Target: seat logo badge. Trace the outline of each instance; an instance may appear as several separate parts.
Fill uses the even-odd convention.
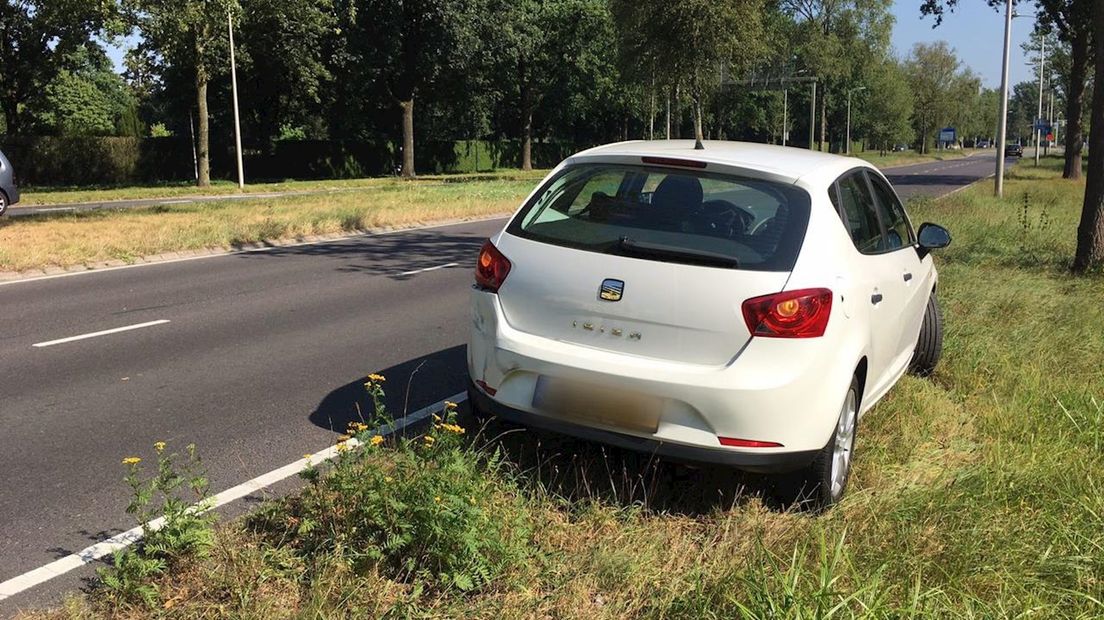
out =
[[[599,299],[606,301],[615,302],[621,300],[624,288],[624,281],[613,279],[605,279],[601,284],[599,292]]]

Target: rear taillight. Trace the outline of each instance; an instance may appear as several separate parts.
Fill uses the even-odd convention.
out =
[[[753,336],[780,338],[810,338],[823,336],[830,317],[833,293],[828,289],[818,288],[790,291],[749,299],[744,302],[742,308],[744,317],[749,330]]]
[[[491,292],[497,292],[506,278],[511,268],[511,263],[488,239],[482,247],[477,261],[475,281],[478,286]]]

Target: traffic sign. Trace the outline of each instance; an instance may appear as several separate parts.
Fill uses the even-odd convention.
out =
[[[956,132],[955,128],[951,127],[947,127],[940,130],[939,137],[939,142],[956,142]]]

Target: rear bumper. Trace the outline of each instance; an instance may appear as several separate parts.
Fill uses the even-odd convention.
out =
[[[755,473],[782,473],[802,468],[812,462],[819,451],[781,452],[759,454],[701,447],[675,443],[625,434],[572,423],[564,420],[528,412],[499,403],[473,384],[469,378],[469,397],[472,406],[497,417],[511,422],[622,448],[650,454],[678,461],[728,466]]]

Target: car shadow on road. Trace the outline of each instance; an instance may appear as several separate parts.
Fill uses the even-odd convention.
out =
[[[466,345],[459,345],[419,357],[386,368],[369,370],[369,372],[385,376],[385,402],[387,413],[396,419],[438,402],[463,390],[466,378]],[[358,377],[335,389],[325,396],[308,418],[312,424],[335,433],[344,433],[350,422],[370,423],[375,404],[365,388],[366,373],[364,377]]]
[[[455,263],[459,267],[474,269],[475,259],[481,245],[486,239],[486,235],[422,230],[411,230],[385,234],[360,236],[348,239],[291,246],[272,246],[264,251],[249,251],[236,255],[245,260],[257,261],[296,257],[316,257],[335,261],[335,271],[387,276],[400,281],[415,277],[411,272]]]

